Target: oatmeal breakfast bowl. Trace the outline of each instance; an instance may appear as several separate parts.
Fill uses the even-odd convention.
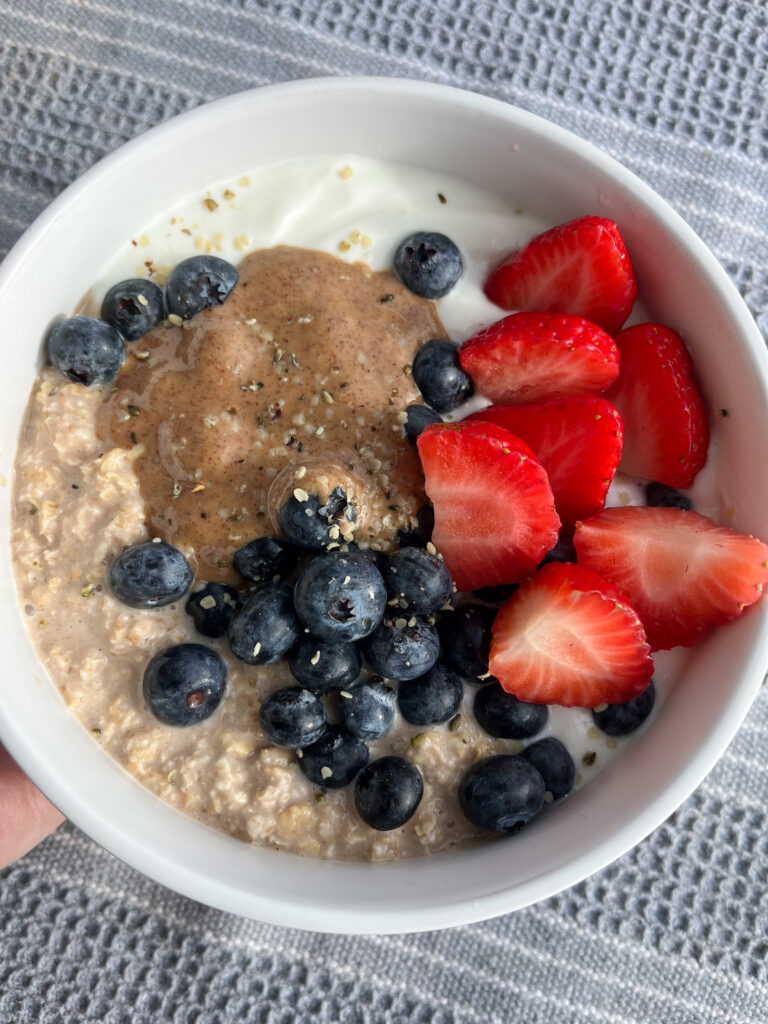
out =
[[[0,677],[0,738],[25,771],[75,825],[129,865],[199,902],[267,922],[327,932],[407,932],[463,924],[517,909],[574,884],[631,848],[672,813],[711,769],[743,719],[767,669],[768,478],[754,468],[768,441],[768,366],[760,334],[727,275],[686,223],[640,180],[588,143],[522,110],[458,89],[390,79],[321,79],[252,90],[193,110],[131,142],[76,181],[30,228],[0,268],[5,359],[0,410],[1,627],[7,668]]]

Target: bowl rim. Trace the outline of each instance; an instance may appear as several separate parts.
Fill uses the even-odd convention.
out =
[[[720,758],[745,717],[768,668],[768,631],[764,627],[715,731],[681,771],[663,789],[641,815],[626,824],[601,845],[556,869],[476,898],[458,897],[426,912],[345,907],[343,917],[330,929],[322,909],[294,905],[270,893],[250,894],[245,907],[243,893],[220,878],[216,881],[179,869],[179,865],[101,817],[54,773],[7,709],[0,704],[0,738],[13,757],[49,798],[79,827],[104,848],[144,874],[175,891],[218,908],[265,922],[310,930],[350,934],[416,932],[476,922],[520,909],[577,883],[622,856],[655,829],[689,797]],[[709,281],[717,287],[721,302],[740,339],[768,382],[768,357],[759,331],[736,287],[702,240],[672,207],[638,177],[598,147],[561,126],[504,101],[456,87],[410,79],[359,76],[311,78],[253,88],[200,105],[146,131],[107,155],[62,191],[21,236],[0,266],[0,304],[19,268],[40,243],[51,225],[90,188],[91,184],[111,168],[152,147],[158,135],[184,128],[195,120],[215,116],[217,110],[257,103],[263,98],[322,91],[329,98],[351,90],[370,89],[399,99],[417,95],[499,116],[510,124],[544,137],[608,175],[637,199],[638,203],[660,217],[701,266]],[[367,871],[381,871],[383,865],[363,864]]]

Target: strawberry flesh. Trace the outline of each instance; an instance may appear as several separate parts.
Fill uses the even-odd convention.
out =
[[[625,329],[615,337],[620,357],[620,374],[606,397],[618,408],[624,423],[624,445],[620,469],[627,474],[653,480],[677,488],[689,487],[705,463],[709,444],[709,429],[703,401],[693,379],[690,357],[680,336],[670,328],[654,323],[645,323]]]
[[[463,344],[459,353],[462,368],[473,379],[477,391],[496,403],[507,404],[530,403],[578,395],[599,394],[612,385],[619,373],[618,351],[612,338],[598,326],[579,317],[558,313],[526,312],[513,314],[493,324]]]
[[[491,406],[471,415],[468,419],[496,423],[528,444],[547,472],[554,497],[556,509],[563,524],[570,525],[599,511],[604,507],[608,489],[617,469],[622,449],[622,421],[615,407],[601,397],[583,396],[521,406]]]
[[[435,520],[432,538],[459,590],[466,591],[520,580],[530,572],[556,543],[560,524],[546,472],[529,447],[522,441],[495,424],[464,421],[429,425],[419,437],[417,443],[425,479],[425,490],[434,507]]]
[[[488,669],[509,693],[524,701],[582,707],[622,703],[632,699],[645,690],[653,674],[653,663],[641,621],[637,613],[612,584],[591,570],[570,563],[549,563],[528,579],[500,610],[494,622]]]
[[[577,525],[574,538],[579,563],[609,579],[639,612],[652,650],[694,646],[712,627],[729,622],[760,598],[768,578],[768,546],[757,539],[723,527],[695,511],[672,508],[626,507],[607,509]]]
[[[616,223],[606,218],[586,216],[553,228],[531,239],[525,246],[512,252],[490,275],[484,287],[485,294],[494,303],[506,310],[541,311],[569,313],[594,322],[611,334],[620,329],[630,314],[637,292],[636,279],[628,253]]]

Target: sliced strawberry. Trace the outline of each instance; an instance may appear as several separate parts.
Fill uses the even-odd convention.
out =
[[[622,422],[617,410],[606,400],[598,397],[584,396],[522,406],[491,406],[471,415],[467,419],[496,423],[528,444],[547,472],[557,511],[563,524],[570,525],[599,511],[604,507],[608,489],[617,469],[622,449]]]
[[[460,591],[518,581],[530,572],[556,543],[560,524],[546,473],[528,445],[493,423],[462,422],[429,425],[420,435],[417,443],[425,478],[425,489],[434,506],[435,521],[432,537]]]
[[[538,310],[573,314],[594,322],[611,333],[620,329],[630,314],[637,290],[634,271],[618,227],[614,221],[594,216],[586,216],[559,226],[533,238],[523,247],[511,253],[489,276],[484,289],[490,300],[506,310]]]
[[[626,596],[641,616],[652,650],[694,645],[711,627],[731,621],[760,598],[768,578],[768,546],[757,539],[720,526],[697,512],[674,508],[626,507],[607,509],[577,525],[574,539],[579,563],[605,576]]]
[[[502,319],[463,343],[459,353],[462,368],[473,379],[477,391],[496,402],[507,404],[527,403],[602,392],[616,380],[619,372],[618,351],[612,338],[599,327],[581,318],[561,313],[516,313]]]
[[[489,669],[505,690],[522,700],[534,703],[553,703],[568,706],[593,707],[602,703],[623,703],[639,695],[647,686],[653,671],[653,664],[643,628],[637,613],[610,583],[594,572],[570,563],[549,563],[528,579],[499,611],[493,624]]]
[[[693,380],[690,359],[682,339],[670,328],[650,322],[625,329],[616,336],[620,359],[620,375],[606,397],[617,406],[624,424],[624,444],[620,469],[630,475],[646,478],[677,488],[689,486],[705,463],[709,444],[709,430],[703,401]]]

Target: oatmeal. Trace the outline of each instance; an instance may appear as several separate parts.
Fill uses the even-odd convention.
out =
[[[41,658],[68,705],[97,742],[146,788],[177,809],[245,841],[324,858],[387,860],[450,848],[489,833],[470,824],[457,798],[462,778],[483,758],[521,753],[531,740],[505,738],[480,727],[472,704],[488,665],[468,666],[450,715],[420,727],[397,711],[391,732],[366,740],[370,762],[392,755],[417,768],[424,790],[413,817],[389,831],[370,828],[356,812],[353,786],[334,788],[332,770],[324,765],[316,782],[299,769],[303,752],[270,743],[259,720],[264,703],[300,678],[286,657],[259,665],[261,642],[252,643],[246,661],[234,656],[226,636],[201,637],[183,606],[189,595],[157,608],[127,607],[111,591],[108,572],[125,549],[161,538],[182,551],[202,584],[236,584],[245,607],[255,592],[232,566],[234,552],[255,539],[278,535],[278,513],[289,503],[331,505],[340,490],[352,512],[330,529],[324,550],[391,552],[426,504],[422,469],[414,446],[406,440],[407,407],[423,400],[413,376],[414,355],[433,339],[468,336],[501,317],[482,295],[481,272],[515,233],[532,234],[519,215],[459,184],[360,160],[348,175],[345,162],[325,160],[242,178],[172,214],[165,230],[142,233],[110,271],[109,285],[134,273],[161,287],[179,258],[213,250],[238,261],[239,282],[225,301],[185,319],[176,314],[127,347],[126,361],[114,382],[83,387],[46,366],[36,383],[19,443],[14,484],[14,562],[19,598]],[[211,717],[188,728],[163,724],[149,707],[141,681],[152,658],[174,645],[204,644],[226,665],[226,692]],[[468,260],[460,283],[436,305],[405,288],[391,271],[393,245],[415,228],[431,201]],[[576,789],[609,763],[625,741],[595,727],[590,710],[552,705],[538,724],[534,739],[559,738],[573,757]],[[390,593],[381,627],[404,634],[435,632],[435,612],[416,612]],[[686,653],[679,649],[654,654],[656,684],[661,696]],[[643,503],[639,485],[617,476],[608,504]],[[292,639],[313,668],[335,647],[333,639],[309,644]],[[322,692],[330,723],[339,721],[348,689]],[[381,654],[366,636],[361,681],[369,678]],[[315,223],[318,210],[348,210],[322,229]],[[480,614],[491,619],[501,599],[485,594]],[[96,285],[83,311],[97,310],[103,287]],[[213,608],[217,598],[205,591],[199,609]],[[446,419],[486,404],[477,398]],[[544,803],[564,794],[545,791]],[[421,549],[437,560],[433,544]]]
[[[297,770],[293,752],[270,745],[259,727],[259,708],[270,693],[294,681],[286,665],[248,666],[232,656],[224,640],[209,641],[227,665],[227,695],[213,718],[189,730],[163,725],[147,709],[140,684],[148,658],[170,644],[199,639],[180,603],[150,610],[130,609],[115,599],[106,581],[108,567],[125,546],[159,535],[185,550],[203,579],[241,579],[231,568],[232,552],[246,541],[273,532],[274,503],[281,501],[280,476],[322,492],[340,480],[353,490],[362,513],[355,540],[391,549],[398,529],[409,529],[425,500],[416,451],[404,442],[402,411],[419,397],[408,368],[420,343],[445,334],[432,303],[414,297],[388,272],[375,273],[322,253],[281,247],[245,257],[237,286],[225,305],[202,312],[184,327],[166,324],[141,340],[127,358],[115,386],[84,388],[47,367],[38,381],[19,446],[15,501],[15,548],[19,588],[39,645],[67,703],[110,755],[153,792],[180,810],[242,839],[321,857],[387,859],[440,849],[474,833],[459,810],[456,787],[463,768],[495,746],[467,714],[451,731],[417,730],[402,722],[386,738],[369,743],[371,754],[396,752],[424,771],[424,796],[413,820],[393,833],[376,833],[355,816],[350,792],[315,787]]]

